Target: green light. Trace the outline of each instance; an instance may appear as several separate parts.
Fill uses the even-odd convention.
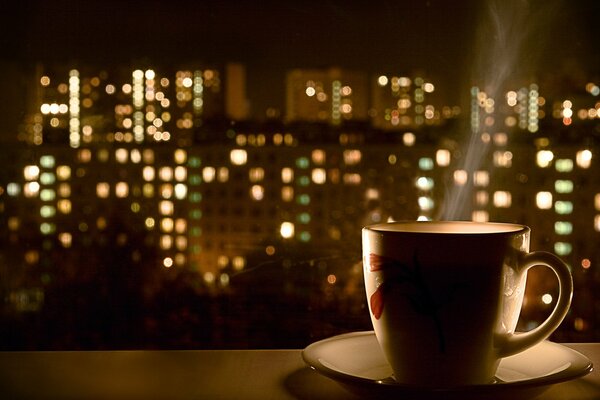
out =
[[[202,194],[198,192],[194,192],[190,194],[189,198],[191,203],[198,203],[202,201]]]
[[[432,170],[434,167],[434,162],[432,158],[424,157],[422,158],[420,158],[418,164],[420,169],[423,170]]]
[[[297,197],[297,203],[303,205],[309,205],[310,203],[310,196],[307,194],[302,194]]]
[[[188,166],[191,167],[199,167],[201,164],[201,158],[199,157],[190,157],[188,161]]]
[[[558,193],[571,193],[573,190],[573,182],[570,180],[557,180],[555,183],[555,191]]]
[[[305,169],[308,168],[310,163],[308,158],[306,157],[301,157],[297,159],[296,160],[296,166],[299,168]]]
[[[53,168],[55,165],[55,160],[54,156],[48,155],[44,155],[40,157],[40,165],[45,168]]]
[[[569,201],[556,201],[555,204],[555,212],[558,214],[571,214],[573,210],[573,203]]]
[[[567,235],[571,234],[573,229],[572,224],[572,223],[564,221],[555,222],[554,228],[557,235]]]
[[[307,242],[311,240],[311,236],[309,232],[304,231],[300,233],[299,237],[300,241],[305,242]]]
[[[564,256],[570,254],[572,251],[572,246],[570,243],[564,242],[556,242],[554,245],[554,250],[556,254],[560,256]]]
[[[297,181],[299,186],[308,186],[310,183],[310,178],[307,176],[300,176]]]
[[[310,214],[306,213],[302,213],[297,216],[297,219],[300,223],[307,224],[309,223],[311,219]]]
[[[189,184],[192,185],[197,185],[201,184],[202,180],[201,176],[199,175],[194,174],[189,176]]]
[[[555,163],[555,167],[558,172],[569,172],[573,170],[573,160],[569,159],[557,159]]]
[[[197,220],[202,218],[202,211],[198,209],[193,209],[195,210],[191,210],[189,214],[190,216],[190,218]]]

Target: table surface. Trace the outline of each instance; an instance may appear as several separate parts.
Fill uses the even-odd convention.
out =
[[[44,352],[0,352],[0,397],[4,399],[252,399],[353,399],[358,397],[341,386],[336,382],[312,370],[302,361],[301,350],[204,350],[150,351],[135,350],[131,351],[66,351]],[[585,377],[553,385],[538,398],[543,400],[556,399],[587,400],[600,399],[600,372],[597,368]],[[596,366],[600,366],[600,343],[575,343],[566,345],[587,356]]]

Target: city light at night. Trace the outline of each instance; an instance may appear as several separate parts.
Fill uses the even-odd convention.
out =
[[[451,8],[434,0],[424,5],[382,7],[371,15],[358,8],[335,6],[331,25],[323,23],[331,11],[318,8],[286,23],[251,25],[237,8],[212,4],[212,15],[190,7],[182,23],[157,19],[154,25],[113,18],[99,5],[74,5],[76,20],[56,11],[48,28],[66,52],[80,57],[58,57],[32,33],[16,29],[32,46],[17,47],[15,59],[0,63],[7,101],[0,137],[0,342],[3,349],[198,348],[298,347],[311,341],[344,331],[371,329],[361,273],[360,238],[362,226],[386,221],[454,219],[521,223],[532,227],[531,249],[555,252],[571,267],[576,290],[571,310],[553,337],[559,341],[600,341],[600,167],[600,71],[591,48],[586,62],[531,65],[524,52],[549,57],[530,31],[517,36],[510,26],[475,28],[485,7]],[[558,296],[551,276],[534,268],[530,273],[519,329],[537,327]],[[30,25],[45,21],[51,5],[33,6]],[[127,5],[124,10],[144,21],[152,10]],[[148,30],[152,40],[138,48],[132,37]],[[581,48],[556,46],[569,61]],[[532,17],[520,16],[533,30],[544,24]],[[93,28],[79,36],[73,32],[84,20]],[[363,25],[386,27],[386,33],[366,32]],[[270,5],[275,10],[295,15],[286,5]],[[164,15],[180,16],[181,11],[173,6]],[[88,8],[99,13],[96,21],[89,19]],[[465,49],[467,39],[476,43],[471,53]],[[100,41],[98,24],[108,38]],[[231,23],[216,24],[225,15]],[[91,57],[97,51],[108,59]],[[499,8],[498,21],[506,19]]]

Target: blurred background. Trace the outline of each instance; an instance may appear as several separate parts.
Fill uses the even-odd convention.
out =
[[[0,16],[0,350],[183,348],[301,348],[312,342],[342,332],[371,329],[362,280],[360,228],[383,221],[444,219],[515,222],[532,226],[532,249],[554,252],[567,262],[574,276],[575,292],[572,309],[552,340],[582,343],[600,340],[600,168],[600,57],[597,42],[600,7],[596,1],[466,1],[459,5],[439,0],[407,2],[378,1],[352,5],[336,1],[307,2],[161,1],[78,1],[4,1]],[[531,271],[519,326],[523,331],[537,326],[551,310],[557,296],[553,274],[537,266]]]

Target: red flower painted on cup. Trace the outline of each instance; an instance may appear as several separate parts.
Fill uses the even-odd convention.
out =
[[[440,352],[445,352],[445,341],[438,311],[443,305],[443,301],[434,298],[423,277],[420,264],[416,252],[414,253],[412,265],[408,264],[404,264],[395,259],[370,253],[366,261],[370,272],[385,271],[381,282],[369,299],[370,308],[374,318],[378,321],[381,317],[385,307],[385,301],[387,293],[393,290],[404,295],[417,313],[429,317],[433,320],[438,335]]]

